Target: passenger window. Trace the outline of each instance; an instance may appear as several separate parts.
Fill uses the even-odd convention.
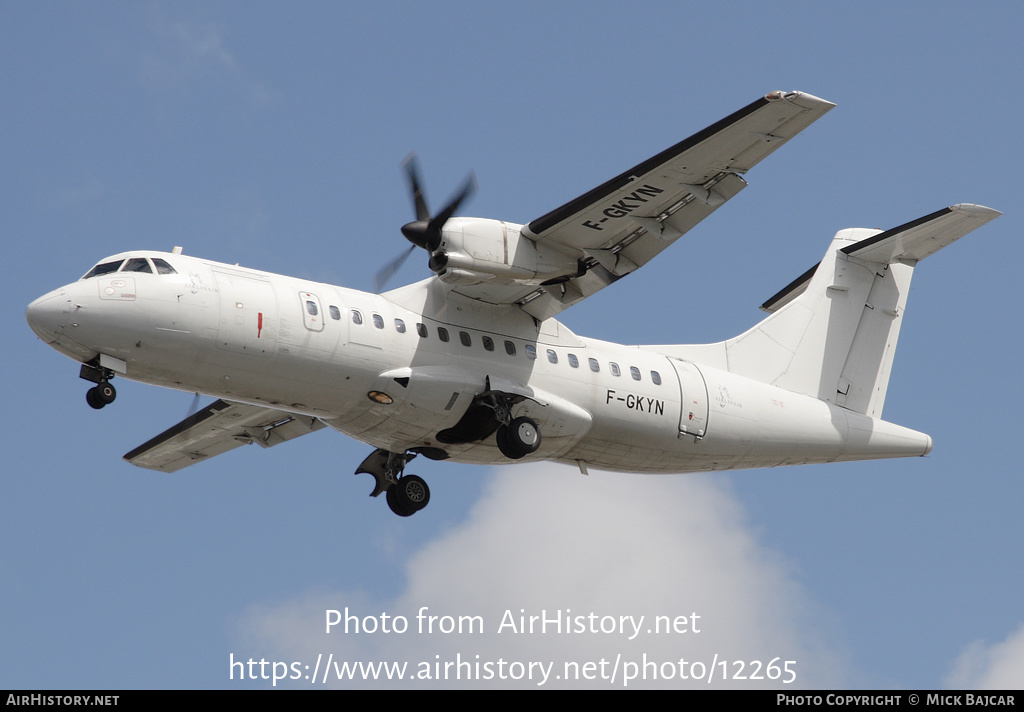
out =
[[[399,318],[395,318],[394,322],[397,333],[406,333],[406,326],[403,320]]]
[[[516,348],[515,343],[509,340],[504,340],[504,346],[507,354],[511,356],[516,356]]]
[[[373,314],[372,319],[374,326],[379,329],[384,329],[384,322],[382,317],[378,314]]]
[[[447,330],[443,327],[438,327],[438,335],[439,339],[443,342],[449,342],[449,335]]]
[[[153,263],[158,274],[162,275],[171,274],[176,274],[176,270],[164,260],[159,258],[154,258]]]
[[[621,374],[620,369],[617,363],[611,361],[609,364],[610,371],[614,377],[619,377]]]
[[[314,301],[308,300],[306,302],[306,309],[308,314],[312,316],[318,316],[318,310],[317,305]]]
[[[490,351],[494,351],[494,342],[490,337],[486,336],[482,336],[482,342],[485,350]]]
[[[341,320],[341,315],[340,310],[337,306],[331,305],[329,307],[329,312],[332,319],[337,320]]]
[[[527,344],[525,347],[527,358],[534,361],[537,357],[536,347],[531,344]]]
[[[461,343],[467,347],[471,347],[472,343],[470,334],[464,331],[460,331],[459,334]]]
[[[575,354],[570,353],[567,358],[568,358],[569,365],[573,368],[579,368],[579,363],[578,359]]]
[[[639,381],[641,380],[641,376],[640,372],[638,368],[634,366],[630,366],[630,372],[633,380]]]
[[[117,271],[123,262],[123,259],[111,262],[98,264],[82,278],[85,279]]]
[[[428,334],[427,327],[422,323],[416,323],[416,330],[418,334],[422,338],[427,338]]]
[[[353,309],[351,313],[352,321],[355,324],[360,325],[364,322],[361,313],[357,310]]]
[[[600,371],[599,362],[594,358],[589,358],[588,360],[589,366],[592,371],[596,373]]]
[[[651,376],[652,380],[655,385],[661,385],[662,382],[661,377],[659,372],[655,371],[651,371]]]
[[[558,364],[558,358],[557,353],[553,350],[548,348],[547,352],[547,357],[549,362],[553,364]]]
[[[146,259],[142,258],[133,258],[128,260],[124,266],[122,271],[129,272],[152,273],[152,269]]]

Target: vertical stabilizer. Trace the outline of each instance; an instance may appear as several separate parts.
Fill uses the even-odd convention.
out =
[[[723,343],[694,346],[662,346],[653,348],[674,357],[705,363],[795,392],[802,393],[878,419],[881,415],[915,264],[1001,214],[997,211],[978,205],[961,204],[944,209],[887,231],[852,228],[838,232],[821,262],[762,305],[771,315],[748,331]]]

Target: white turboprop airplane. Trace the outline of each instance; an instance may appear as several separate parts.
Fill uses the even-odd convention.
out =
[[[847,229],[837,233],[822,260],[761,306],[770,315],[743,335],[712,345],[625,346],[578,336],[554,318],[559,312],[637,270],[747,185],[740,176],[835,105],[805,93],[773,92],[527,225],[451,216],[475,185],[471,179],[448,207],[432,218],[421,193],[414,163],[407,163],[417,220],[401,228],[408,240],[430,253],[431,278],[381,294],[372,294],[172,253],[133,251],[103,259],[81,279],[35,300],[27,309],[28,324],[47,344],[82,364],[80,376],[97,384],[86,393],[89,405],[100,409],[115,399],[112,376],[213,396],[218,400],[124,456],[132,464],[169,473],[248,443],[269,447],[327,426],[376,447],[357,469],[375,476],[374,497],[383,492],[392,511],[406,517],[427,505],[430,491],[421,477],[402,473],[413,456],[486,464],[547,460],[618,471],[676,473],[925,455],[933,448],[930,436],[880,420],[913,269],[917,262],[1001,214],[986,207],[961,203],[889,230]]]

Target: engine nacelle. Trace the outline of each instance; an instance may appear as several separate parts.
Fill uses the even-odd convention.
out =
[[[532,285],[568,275],[575,275],[578,271],[578,260],[572,256],[526,238],[521,233],[521,225],[502,221],[474,218],[450,218],[443,227],[441,244],[431,257],[430,267],[445,283],[466,285],[485,282]]]

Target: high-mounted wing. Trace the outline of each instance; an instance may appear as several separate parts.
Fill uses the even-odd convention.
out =
[[[274,409],[219,400],[185,419],[124,456],[133,465],[165,472],[174,472],[190,465],[246,444],[256,443],[265,448],[323,428],[324,424],[316,418],[288,413]]]
[[[642,266],[747,185],[740,176],[833,107],[831,102],[800,92],[773,92],[575,199],[523,226],[521,234],[541,248],[554,250],[579,264],[576,272],[536,285],[491,282],[453,286],[453,292],[492,303],[516,303],[537,319],[549,318]]]

